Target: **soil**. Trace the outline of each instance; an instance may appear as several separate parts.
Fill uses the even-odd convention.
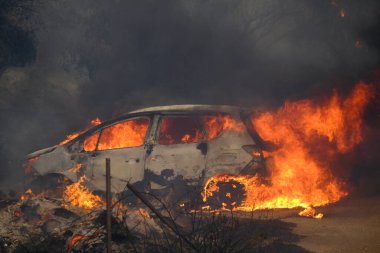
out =
[[[292,232],[300,237],[299,241],[295,244],[311,252],[326,253],[356,253],[361,252],[376,253],[380,252],[380,196],[376,197],[356,198],[347,199],[333,205],[320,208],[317,209],[324,214],[324,218],[320,220],[293,216],[282,218],[283,221],[296,224]]]

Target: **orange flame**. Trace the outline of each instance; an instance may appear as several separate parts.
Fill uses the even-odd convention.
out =
[[[86,187],[84,185],[85,176],[82,176],[77,182],[67,186],[66,187],[64,191],[64,198],[66,202],[70,203],[71,206],[78,207],[85,209],[91,209],[95,207],[100,207],[104,206],[104,201],[99,196],[95,195]]]
[[[259,209],[288,208],[300,207],[309,208],[316,206],[320,206],[335,202],[348,194],[344,187],[344,182],[332,174],[333,169],[330,164],[320,157],[324,157],[328,160],[338,154],[343,154],[350,151],[363,140],[361,132],[364,108],[372,97],[373,87],[360,82],[346,99],[341,99],[336,92],[324,103],[317,103],[310,100],[304,100],[292,102],[288,101],[281,108],[274,112],[266,112],[252,118],[252,122],[260,136],[265,140],[272,141],[277,147],[275,151],[265,152],[274,160],[269,169],[271,174],[268,183],[263,183],[259,175],[220,175],[210,178],[206,183],[203,195],[204,202],[214,193],[219,191],[218,182],[238,182],[244,186],[246,193],[246,197],[242,204],[233,208],[237,210],[250,211]],[[311,213],[309,209],[300,215]],[[313,214],[312,217],[323,215]]]
[[[21,200],[23,201],[34,197],[34,193],[33,193],[31,188],[28,188],[20,198],[20,200]]]
[[[61,141],[59,144],[59,145],[63,145],[67,143],[77,137],[81,134],[83,133],[92,127],[93,127],[102,123],[100,118],[96,118],[92,120],[91,119],[90,123],[89,127],[88,127],[84,130],[79,131],[72,134],[67,135],[65,140]]]
[[[193,120],[187,118],[180,123],[184,125],[181,127],[186,133],[176,133],[172,130],[179,126],[174,127],[172,126],[179,123],[172,118],[166,118],[162,120],[160,132],[160,143],[166,145],[170,144],[179,143],[176,141],[180,140],[180,143],[187,143],[196,142],[202,140],[211,140],[217,137],[221,132],[225,131],[242,132],[245,128],[244,124],[235,120],[229,115],[221,115],[216,115],[202,116],[198,118],[195,115]],[[200,126],[193,125],[194,122],[202,122],[204,132],[202,132]],[[175,136],[180,134],[180,136]]]
[[[128,120],[114,125],[103,130],[100,139],[98,146],[98,150],[103,150],[119,148],[138,146],[142,145],[149,125],[149,120],[146,118],[142,118],[140,119],[132,120]]]
[[[202,117],[203,125],[204,123],[205,130],[207,133],[206,140],[211,140],[217,137],[221,132],[226,131],[239,132],[237,133],[244,131],[245,127],[243,123],[242,122],[238,122],[229,115],[219,115],[215,116],[208,116]]]
[[[68,249],[71,249],[72,248],[79,242],[83,239],[85,238],[85,236],[79,235],[74,235],[69,241],[68,245]]]
[[[308,207],[303,210],[304,211],[299,212],[299,214],[300,216],[309,217],[317,219],[322,219],[324,215],[321,213],[317,213],[317,212],[314,208],[310,207]]]

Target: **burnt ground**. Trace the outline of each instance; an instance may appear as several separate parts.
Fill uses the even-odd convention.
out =
[[[338,203],[324,207],[317,208],[317,212],[321,212],[326,216],[320,220],[298,216],[298,212],[302,209],[257,211],[249,213],[226,212],[214,219],[203,219],[202,223],[207,222],[202,227],[203,231],[195,236],[190,237],[200,250],[199,252],[247,252],[280,253],[293,252],[297,253],[320,252],[342,252],[346,253],[355,252],[380,252],[380,195],[371,197],[352,197],[345,199]],[[153,246],[143,252],[178,252],[177,250],[182,249],[186,252],[193,252],[187,247],[177,246],[175,237],[173,243]],[[32,228],[35,221],[26,219],[27,215],[24,211],[23,215],[17,222],[13,221],[7,224],[13,226],[15,231],[18,223],[23,229]],[[42,209],[49,210],[56,206],[49,200],[37,200]],[[60,241],[55,252],[59,252],[66,247],[65,244],[70,236],[60,236]],[[51,240],[45,240],[38,246],[38,250],[48,248],[51,250],[43,252],[52,252],[50,246]],[[3,203],[2,211],[13,209],[15,203]],[[37,252],[32,247],[27,250],[19,250],[16,252]],[[12,252],[1,246],[0,252]],[[59,220],[53,213],[51,217],[55,220]],[[44,210],[40,210],[41,214],[45,214]],[[230,217],[234,219],[224,219],[224,217]],[[131,218],[132,211],[127,215]],[[147,222],[152,225],[153,220]],[[79,250],[76,252],[89,252]],[[130,252],[140,252],[135,250]],[[131,235],[127,234],[127,238]],[[102,240],[100,236],[100,244]]]

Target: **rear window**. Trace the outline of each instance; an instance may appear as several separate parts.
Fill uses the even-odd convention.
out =
[[[204,130],[204,139],[209,140],[210,140],[214,139],[220,135],[223,130],[223,123],[222,116],[220,115],[209,115],[207,116],[202,116],[201,119]]]
[[[179,144],[188,143],[192,143],[200,141],[202,138],[202,128],[198,117],[187,117],[164,117],[161,122],[161,126],[160,128],[158,142],[163,145]]]
[[[191,143],[198,142],[202,140],[212,140],[216,138],[224,131],[231,131],[240,132],[245,129],[244,124],[233,119],[232,115],[224,114],[215,114],[213,115],[205,115],[183,116],[167,116],[162,119],[158,139],[158,143],[164,145]]]
[[[148,129],[149,123],[149,118],[136,118],[134,119],[128,120],[111,126],[103,129],[101,135],[98,146],[98,150],[107,150],[112,149],[134,147],[143,145],[146,134]]]
[[[220,135],[223,131],[226,131],[238,133],[244,132],[245,128],[244,124],[240,121],[235,120],[231,115],[227,114],[217,114],[219,115],[203,116],[202,119],[202,123],[204,127],[205,133],[205,138],[206,140],[210,140],[214,139]]]

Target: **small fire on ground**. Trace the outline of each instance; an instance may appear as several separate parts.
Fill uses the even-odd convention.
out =
[[[105,204],[101,197],[92,193],[84,184],[85,178],[87,177],[83,176],[75,183],[71,184],[67,186],[66,187],[63,194],[64,194],[64,198],[65,202],[70,204],[72,206],[82,208],[86,210],[92,209],[96,207],[100,207],[105,206]]]

